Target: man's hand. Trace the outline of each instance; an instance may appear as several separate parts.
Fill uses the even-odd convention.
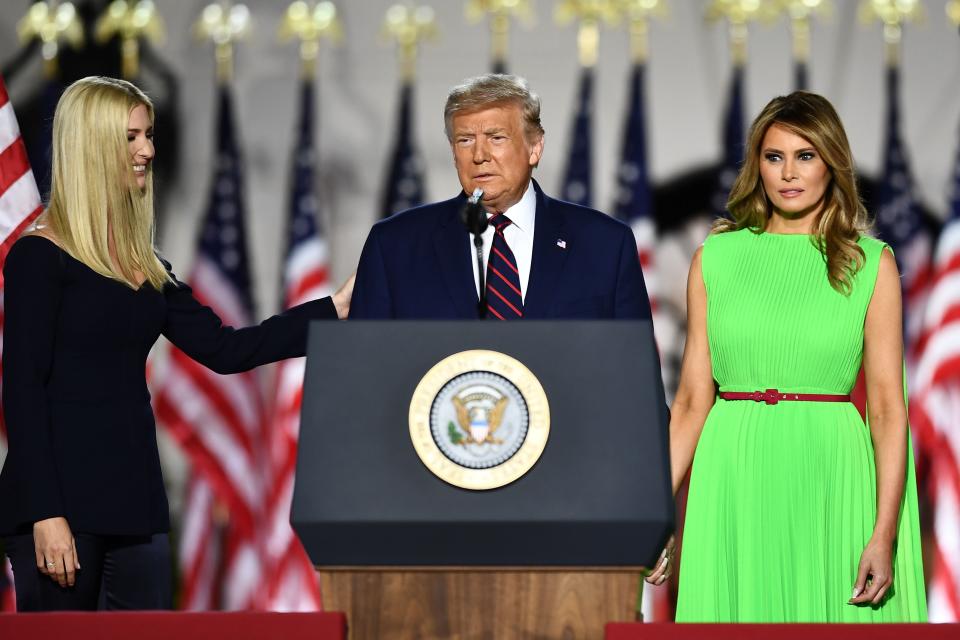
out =
[[[66,519],[62,517],[54,517],[36,522],[33,527],[33,533],[37,568],[42,573],[48,576],[62,587],[75,585],[75,573],[80,567],[74,538]]]
[[[342,320],[348,317],[350,305],[356,275],[356,271],[348,277],[348,278],[340,288],[333,294],[332,299],[338,314],[338,318]]]

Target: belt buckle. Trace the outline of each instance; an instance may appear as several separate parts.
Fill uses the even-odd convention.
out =
[[[781,395],[777,389],[768,389],[765,391],[753,391],[751,399],[758,403],[763,402],[769,405],[774,405],[778,404]]]

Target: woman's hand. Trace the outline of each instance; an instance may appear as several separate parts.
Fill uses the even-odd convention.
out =
[[[892,543],[878,540],[871,538],[861,555],[857,577],[849,604],[864,604],[879,605],[893,581],[892,560]]]
[[[349,309],[356,275],[356,271],[348,277],[348,278],[340,288],[333,294],[332,299],[338,314],[338,318],[342,320],[348,318]]]
[[[659,557],[655,568],[644,577],[645,581],[654,585],[661,585],[673,572],[675,546],[675,536],[672,535],[665,546]]]
[[[33,533],[37,567],[40,572],[48,576],[62,587],[75,585],[75,572],[80,569],[74,538],[66,519],[62,517],[55,517],[35,522],[33,528]]]

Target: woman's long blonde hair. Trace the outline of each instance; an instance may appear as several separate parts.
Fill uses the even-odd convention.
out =
[[[819,95],[804,91],[797,91],[785,96],[780,96],[771,100],[752,123],[746,144],[744,162],[732,187],[726,207],[733,219],[719,219],[714,224],[713,232],[720,233],[747,228],[762,233],[772,213],[772,206],[765,193],[760,174],[761,147],[767,130],[775,124],[809,141],[827,165],[831,178],[824,195],[823,205],[814,224],[813,241],[826,259],[829,283],[838,292],[849,294],[853,275],[863,266],[865,255],[857,240],[869,227],[866,210],[859,197],[851,150],[840,118],[828,100]]]
[[[154,117],[153,105],[145,94],[129,82],[112,78],[91,76],[76,81],[67,88],[57,104],[53,126],[51,193],[45,218],[64,250],[99,274],[121,282],[134,289],[139,287],[135,273],[142,272],[150,285],[158,291],[172,279],[155,253],[152,167],[148,164],[142,191],[137,185],[128,148],[127,131],[131,110],[140,105],[146,107],[151,123]],[[116,262],[111,259],[109,237],[112,230]]]

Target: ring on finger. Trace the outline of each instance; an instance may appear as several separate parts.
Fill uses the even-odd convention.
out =
[[[56,566],[56,563],[54,562],[48,561],[47,563],[46,561],[46,566],[51,568]]]

